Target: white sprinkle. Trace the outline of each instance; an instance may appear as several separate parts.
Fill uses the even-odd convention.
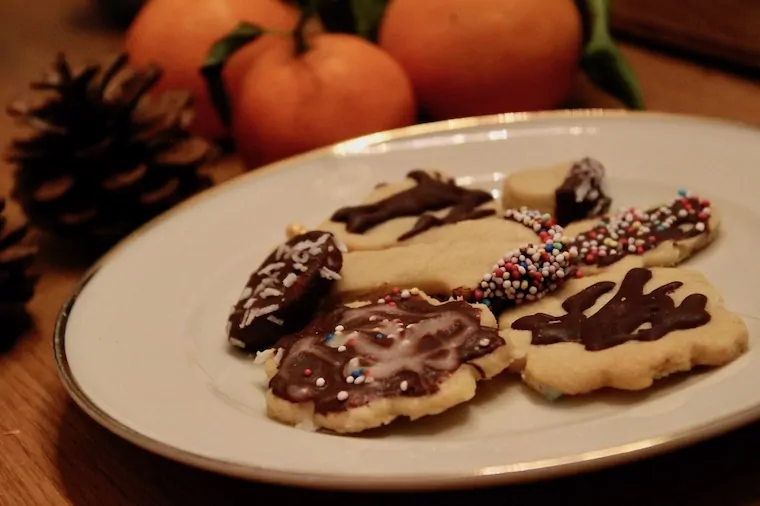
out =
[[[348,376],[347,376],[345,381],[350,384],[354,383],[354,377],[350,375]]]
[[[277,366],[279,366],[282,359],[285,351],[284,348],[280,347],[281,348],[278,348],[276,353],[274,357],[274,361]]]
[[[293,254],[291,258],[292,258],[294,262],[301,264],[308,262],[309,258],[309,253],[306,251],[299,251],[294,253]]]
[[[246,346],[244,342],[236,338],[230,336],[229,340],[230,344],[239,348],[245,348],[245,346]]]
[[[492,274],[488,273],[490,274],[487,274],[483,277],[484,281],[490,281],[492,277]]]
[[[406,324],[406,329],[409,329],[413,327],[413,324],[408,324],[407,326]]]
[[[488,346],[490,344],[490,340],[485,338],[484,338],[480,340],[478,344],[482,347]]]
[[[250,287],[246,286],[241,295],[239,298],[239,300],[241,300],[246,299],[250,297],[252,293],[252,289]]]
[[[347,399],[348,397],[348,392],[346,391],[340,391],[337,395],[337,399],[341,401],[343,401]]]
[[[296,274],[291,272],[284,278],[282,283],[285,288],[288,288],[292,286],[298,278]]]
[[[401,391],[407,391],[408,387],[408,382],[405,380],[400,383],[400,387]]]
[[[380,304],[384,304],[385,302],[386,301],[382,298],[378,299],[377,303]]]
[[[333,280],[338,280],[342,279],[340,274],[326,267],[322,267],[320,270],[320,274],[322,278]]]
[[[372,315],[369,317],[369,321],[375,321],[379,319],[379,316],[375,315]]]
[[[358,385],[364,383],[365,379],[365,376],[359,376],[354,380],[354,384]]]
[[[345,327],[342,325],[337,325],[335,328],[335,332],[337,333],[341,332],[345,330]]]
[[[410,290],[411,295],[418,295],[419,291],[419,289],[415,287]]]
[[[346,245],[342,242],[335,238],[333,238],[333,240],[337,246],[338,250],[344,253],[348,252],[348,249]]]
[[[316,386],[319,387],[323,387],[325,384],[326,383],[324,378],[321,377],[316,379]]]
[[[337,348],[338,352],[343,352],[347,349],[345,345],[342,345]]]
[[[246,309],[250,309],[253,305],[255,303],[255,299],[254,298],[250,298],[244,303],[243,307]]]
[[[627,248],[629,252],[634,253],[636,252],[636,246],[632,244],[630,246],[629,244],[628,248]]]
[[[275,296],[275,297],[283,295],[282,292],[276,289],[272,288],[265,288],[265,289],[261,291],[260,296],[262,298],[266,298]]]
[[[288,245],[285,243],[281,243],[278,247],[276,251],[275,258],[279,261],[284,255],[288,253],[290,249]]]
[[[403,290],[401,293],[401,297],[404,299],[408,299],[411,295],[409,290]]]
[[[284,325],[284,320],[283,320],[271,315],[268,315],[266,319],[271,322],[277,325],[282,326]]]
[[[299,271],[306,272],[308,269],[301,263],[297,263],[299,262],[295,263],[294,262],[293,267],[297,270],[301,270]]]
[[[391,339],[396,339],[394,338],[398,337],[393,334],[388,334],[386,337],[386,338]]]
[[[273,271],[277,270],[285,266],[285,263],[281,262],[278,262],[267,265],[259,271],[257,273],[258,276],[266,276],[270,275]]]
[[[703,232],[705,229],[705,225],[703,222],[699,222],[695,225],[695,229],[700,232]]]

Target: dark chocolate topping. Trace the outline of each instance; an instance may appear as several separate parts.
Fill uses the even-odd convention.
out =
[[[479,310],[462,301],[452,301],[436,306],[415,296],[408,298],[396,298],[387,303],[377,303],[355,308],[340,306],[330,312],[322,314],[301,332],[282,338],[276,345],[283,349],[277,374],[269,381],[274,395],[292,402],[314,402],[316,411],[320,413],[339,411],[364,405],[377,398],[404,396],[423,396],[437,392],[441,383],[463,364],[488,354],[505,344],[495,328],[481,327]]]
[[[583,312],[593,307],[599,298],[615,288],[616,282],[608,281],[596,283],[569,297],[561,305],[567,314],[557,317],[541,313],[522,317],[511,324],[513,329],[531,331],[533,345],[547,345],[564,342],[580,342],[589,351],[603,350],[630,341],[654,341],[673,331],[696,328],[707,324],[712,319],[706,310],[707,298],[701,294],[690,294],[677,307],[669,295],[683,285],[677,281],[668,283],[648,293],[644,293],[644,286],[653,277],[649,269],[635,268],[628,271],[614,297],[593,315],[587,317]]]
[[[679,241],[691,238],[709,232],[709,218],[711,211],[709,201],[693,197],[684,197],[674,201],[670,205],[652,208],[644,211],[635,209],[624,210],[617,214],[603,218],[598,224],[588,231],[580,234],[575,238],[573,245],[577,247],[581,264],[607,266],[630,254],[642,254],[669,240]]]
[[[584,158],[572,166],[562,184],[555,192],[555,219],[560,226],[565,226],[571,222],[601,215],[608,211],[612,200],[604,192],[604,178],[605,172],[602,164],[592,158]]]
[[[476,209],[481,205],[492,200],[493,196],[486,191],[469,189],[458,186],[454,180],[435,178],[425,171],[415,170],[406,175],[417,183],[414,187],[395,194],[375,203],[338,209],[332,216],[331,221],[346,223],[346,229],[352,233],[361,234],[382,223],[396,218],[414,216],[420,217],[412,229],[399,237],[397,241],[403,241],[433,228],[462,221],[482,218],[496,214],[494,209]],[[442,218],[427,213],[444,209],[450,207],[450,211]]]
[[[331,233],[319,231],[311,231],[294,237],[277,248],[250,277],[228,320],[227,332],[230,343],[251,350],[262,350],[269,347],[280,337],[302,329],[317,311],[335,279],[339,279],[339,273],[342,267],[342,252]]]

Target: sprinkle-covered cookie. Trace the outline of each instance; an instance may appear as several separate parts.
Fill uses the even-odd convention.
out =
[[[269,416],[290,424],[311,424],[338,432],[357,432],[384,425],[401,416],[413,419],[442,412],[473,397],[477,381],[491,377],[505,369],[512,360],[511,351],[497,332],[495,319],[484,306],[474,306],[462,301],[438,302],[413,289],[400,290],[373,303],[367,302],[340,306],[320,316],[301,332],[281,339],[269,360],[270,388],[267,398]]]
[[[329,232],[311,231],[294,237],[279,246],[250,277],[230,315],[227,326],[228,340],[232,345],[249,350],[261,350],[270,346],[281,336],[300,330],[315,314],[334,282],[339,279],[342,266],[342,247]]]
[[[565,231],[566,235],[575,236],[572,245],[577,248],[581,269],[586,273],[592,273],[627,259],[627,266],[675,266],[711,242],[717,234],[720,223],[719,217],[709,200],[688,194],[685,190],[680,190],[678,198],[667,204],[646,209],[626,208],[594,222],[588,221],[571,225]]]

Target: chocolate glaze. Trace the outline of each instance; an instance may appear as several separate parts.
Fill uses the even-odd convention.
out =
[[[707,324],[712,316],[706,311],[707,297],[701,294],[692,294],[686,297],[677,308],[669,294],[681,287],[682,283],[677,281],[668,283],[648,293],[644,293],[644,287],[652,277],[651,270],[639,268],[628,270],[615,296],[592,316],[586,316],[583,312],[594,306],[598,299],[615,288],[616,283],[611,281],[599,282],[566,299],[561,306],[567,314],[557,317],[541,313],[522,317],[511,324],[513,329],[531,331],[533,345],[547,345],[564,342],[580,342],[589,351],[603,350],[632,340],[643,341],[656,341],[672,331],[696,328]],[[650,328],[639,329],[644,324],[650,324]]]
[[[250,277],[238,301],[233,308],[228,320],[227,335],[231,344],[250,350],[262,350],[272,345],[279,337],[299,330],[304,327],[317,311],[342,267],[342,253],[332,234],[320,231],[311,231],[292,238],[272,252],[262,264]]]
[[[463,364],[488,354],[505,344],[494,328],[481,327],[479,310],[462,301],[452,301],[437,306],[415,296],[408,299],[395,298],[389,303],[378,303],[356,308],[341,306],[321,315],[299,333],[283,337],[277,344],[283,351],[277,374],[269,381],[274,395],[294,403],[314,402],[316,412],[323,413],[340,411],[364,405],[377,398],[403,396],[423,396],[437,392],[441,383]],[[362,380],[347,381],[352,372]],[[339,399],[340,392],[346,392],[347,398]],[[342,325],[345,329],[335,332],[337,325]],[[363,374],[357,373],[363,367]]]
[[[694,197],[685,197],[673,201],[670,205],[651,208],[642,212],[634,209],[625,210],[612,216],[605,217],[591,229],[578,235],[572,244],[578,248],[581,264],[604,266],[608,266],[631,254],[642,254],[669,240],[680,241],[695,237],[710,231],[709,224],[710,202]],[[604,254],[591,251],[588,244],[592,241],[597,242],[597,248],[604,250]]]
[[[601,163],[591,158],[585,158],[572,165],[565,180],[555,192],[555,219],[560,226],[565,226],[571,222],[601,215],[608,211],[612,200],[606,195],[603,187],[605,171]]]
[[[412,229],[398,237],[398,241],[403,241],[422,233],[432,228],[467,220],[478,219],[496,214],[494,209],[476,209],[481,205],[492,200],[492,195],[485,191],[469,189],[458,186],[453,179],[441,180],[424,171],[416,170],[408,173],[407,177],[412,179],[417,183],[414,187],[395,194],[375,203],[351,207],[345,207],[336,211],[330,219],[335,222],[346,223],[346,229],[352,233],[361,234],[384,222],[401,217],[420,216]],[[444,209],[451,207],[450,211],[442,218],[427,213]]]

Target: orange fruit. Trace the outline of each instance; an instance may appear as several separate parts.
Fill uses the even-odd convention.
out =
[[[567,96],[578,67],[582,43],[582,29],[581,18],[573,0],[391,0],[380,26],[379,44],[397,60],[409,75],[422,108],[435,119],[441,119],[497,113],[557,108]]]
[[[196,117],[191,130],[200,135],[214,139],[224,137],[227,133],[212,104],[199,70],[212,44],[229,32],[241,21],[247,21],[269,29],[290,30],[296,25],[297,13],[280,0],[150,0],[140,11],[127,31],[125,44],[131,63],[139,66],[155,63],[163,68],[164,74],[154,91],[158,92],[174,89],[185,89],[191,93],[195,102]],[[267,44],[280,36],[266,35],[233,57],[225,70],[224,76],[231,81],[238,79],[248,62]]]
[[[233,101],[232,133],[239,152],[248,166],[252,167],[361,135],[413,124],[416,118],[416,106],[411,85],[402,68],[383,50],[359,37],[351,35],[322,33],[309,38],[309,50],[296,57],[294,41],[289,38],[261,53],[251,64]]]

